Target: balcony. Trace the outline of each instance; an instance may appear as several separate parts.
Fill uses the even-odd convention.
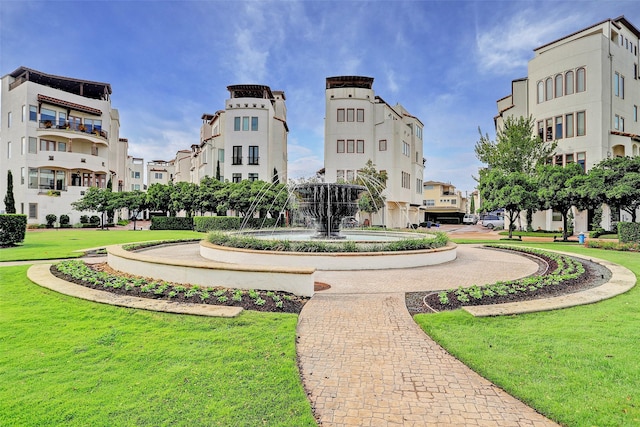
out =
[[[68,138],[83,136],[81,137],[87,136],[92,140],[96,139],[96,142],[104,143],[108,141],[108,133],[100,128],[94,127],[87,125],[72,123],[60,123],[56,125],[52,120],[41,120],[39,123],[39,129],[47,131],[51,131],[52,134],[63,135]]]

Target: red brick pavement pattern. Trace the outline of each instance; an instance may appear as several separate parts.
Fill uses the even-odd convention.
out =
[[[316,416],[321,426],[551,426],[555,424],[475,373],[441,348],[416,325],[404,306],[404,293],[362,295],[350,294],[317,294],[305,307],[299,319],[297,349],[303,381]]]

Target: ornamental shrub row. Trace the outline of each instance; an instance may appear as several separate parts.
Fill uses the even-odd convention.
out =
[[[193,230],[193,218],[189,217],[171,217],[157,216],[151,218],[150,230]]]
[[[27,216],[23,214],[2,214],[0,217],[0,246],[8,246],[17,244],[23,242],[25,237],[27,224]]]
[[[244,218],[228,216],[215,216],[211,217],[193,217],[194,230],[200,232],[207,232],[217,230],[239,230],[243,224]],[[277,225],[277,219],[273,218],[249,218],[244,227],[253,229],[262,228],[271,228]]]
[[[618,222],[618,237],[620,242],[623,243],[640,242],[640,223],[622,222]]]

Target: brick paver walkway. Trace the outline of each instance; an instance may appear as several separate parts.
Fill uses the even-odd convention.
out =
[[[481,377],[442,349],[417,326],[406,309],[403,293],[373,294],[315,294],[305,307],[299,319],[297,349],[303,381],[320,426],[545,426],[556,425]]]

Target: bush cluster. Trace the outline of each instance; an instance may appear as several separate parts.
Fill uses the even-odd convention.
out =
[[[7,246],[14,245],[24,241],[27,225],[27,216],[23,214],[2,214],[0,217],[0,246]]]
[[[189,217],[171,217],[157,216],[151,218],[150,230],[193,230],[194,226],[193,218]]]
[[[445,233],[439,232],[433,237],[403,239],[398,241],[384,242],[360,245],[352,241],[340,241],[332,242],[311,240],[307,241],[298,241],[267,239],[261,239],[251,236],[237,235],[213,231],[208,236],[206,240],[213,244],[229,247],[254,250],[317,253],[356,252],[380,252],[431,249],[445,246],[448,242],[448,238]]]
[[[640,243],[640,223],[622,222],[618,222],[618,238],[621,243],[630,243],[634,242],[636,243]]]

